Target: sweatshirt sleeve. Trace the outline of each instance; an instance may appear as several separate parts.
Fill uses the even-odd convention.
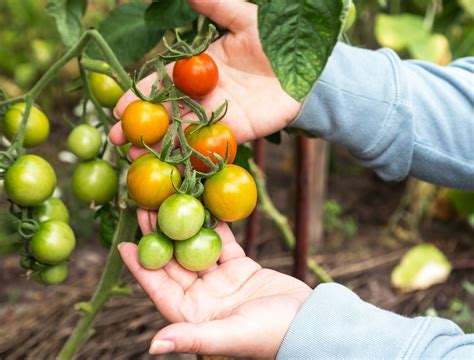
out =
[[[410,175],[432,183],[474,191],[474,57],[461,59],[445,67],[422,61],[403,61],[390,49],[374,51],[351,47],[341,43],[336,46],[321,77],[307,98],[299,115],[290,126],[304,130],[332,142],[346,145],[354,156],[365,166],[374,169],[381,178],[388,181],[399,181]]]
[[[294,359],[474,359],[474,334],[464,334],[460,328],[451,321],[432,317],[406,318],[378,308],[365,302],[344,286],[334,283],[319,285],[298,312],[284,339],[276,358],[281,360]]]

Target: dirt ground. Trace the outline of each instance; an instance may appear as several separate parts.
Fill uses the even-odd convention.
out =
[[[390,216],[396,209],[404,190],[405,184],[384,183],[371,172],[357,167],[344,149],[337,149],[332,156],[328,198],[336,200],[343,206],[345,216],[351,216],[357,221],[358,234],[348,239],[335,237],[329,234],[316,252],[315,259],[339,282],[351,288],[364,299],[380,307],[409,316],[424,314],[430,307],[440,311],[448,309],[451,300],[456,297],[474,307],[474,299],[468,295],[461,285],[463,281],[474,282],[472,262],[474,258],[473,233],[462,221],[441,222],[434,220],[422,223],[420,232],[423,239],[435,244],[446,253],[454,265],[454,270],[445,284],[435,286],[427,290],[406,294],[399,293],[390,287],[390,273],[403,254],[414,243],[405,241],[393,242],[384,241],[382,235]],[[73,253],[68,280],[62,285],[46,288],[29,281],[22,275],[17,256],[0,257],[0,359],[53,359],[79,317],[73,309],[74,304],[90,297],[99,279],[106,252],[93,238]],[[116,297],[109,302],[96,321],[94,334],[80,352],[77,359],[148,359],[147,351],[151,337],[167,323],[157,312],[129,274],[125,273],[124,278],[135,288],[132,297]],[[285,145],[278,147],[272,145],[267,148],[269,191],[279,209],[291,216],[293,205],[293,193],[287,184],[291,182],[294,162],[292,142],[285,137]],[[265,219],[262,224],[261,236],[258,241],[258,260],[262,265],[291,274],[292,260],[290,252],[286,250],[280,235],[271,222]],[[193,355],[172,355],[163,358],[176,359],[194,359]],[[243,240],[244,226],[235,227],[239,240]],[[310,279],[311,286],[316,285],[316,280]]]

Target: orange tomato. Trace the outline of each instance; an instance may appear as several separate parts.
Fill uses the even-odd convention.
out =
[[[141,207],[150,210],[157,210],[163,201],[170,196],[175,193],[173,185],[178,189],[181,184],[181,177],[179,171],[175,166],[159,160],[154,154],[148,153],[133,161],[128,171],[127,180],[128,192],[132,199]]]
[[[226,165],[221,171],[220,171],[205,181],[204,188],[203,199],[206,206],[212,214],[222,221],[232,222],[244,219],[250,215],[256,206],[257,200],[257,188],[254,180],[248,171],[238,165]]]
[[[129,104],[125,110],[121,122],[123,131],[127,139],[134,145],[139,147],[143,147],[142,142],[142,136],[145,143],[150,146],[159,142],[165,135],[169,125],[169,116],[165,108],[160,104],[155,104],[140,100],[138,100]]]

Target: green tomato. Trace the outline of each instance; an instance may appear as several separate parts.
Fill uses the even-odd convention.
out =
[[[47,268],[39,272],[39,278],[43,284],[48,285],[52,285],[62,283],[66,279],[68,272],[67,263],[60,263],[62,264],[55,265]]]
[[[49,121],[45,114],[35,106],[32,105],[28,118],[25,130],[23,144],[24,147],[33,147],[44,143],[48,138],[50,127]],[[26,106],[25,102],[13,104],[5,114],[2,125],[2,129],[5,136],[8,140],[12,141],[15,137],[20,127]]]
[[[54,170],[48,162],[39,156],[33,155],[23,155],[17,159],[11,167],[7,171],[5,175],[4,182],[5,191],[10,199],[16,204],[27,207],[40,205],[52,195],[56,186],[56,176]]]
[[[150,233],[141,238],[138,245],[138,258],[140,263],[144,268],[152,270],[161,268],[169,262],[173,255],[173,244],[167,237],[162,234]]]
[[[185,194],[174,194],[166,199],[161,205],[159,209],[157,218],[159,227],[165,235],[174,240],[184,240],[190,238],[198,232],[204,223],[205,215],[205,211],[203,206],[199,200],[192,196]]]
[[[92,92],[100,104],[104,107],[109,108],[113,108],[116,104],[124,92],[123,91],[114,79],[104,74],[92,72],[89,77]]]
[[[90,160],[94,158],[99,154],[102,144],[102,140],[101,135],[98,129],[88,124],[81,124],[73,129],[69,136],[67,141],[68,147],[79,159],[84,160]]]
[[[67,223],[69,222],[69,212],[66,206],[60,199],[55,197],[51,197],[40,205],[34,209],[34,217],[40,222],[44,222],[50,220],[56,220],[61,221]]]
[[[222,248],[222,241],[219,235],[214,230],[207,228],[203,228],[195,235],[187,240],[177,241],[174,243],[175,251],[175,257],[181,266],[191,271],[202,271],[207,269],[217,262],[221,254]]]
[[[30,247],[31,252],[36,259],[41,263],[54,265],[66,261],[71,254],[75,246],[75,236],[73,230],[66,223],[55,220],[49,220],[41,224],[31,240]]]
[[[357,16],[357,10],[355,4],[351,1],[347,16],[344,24],[343,31],[346,32],[351,28],[355,21]]]
[[[111,165],[107,161],[101,160],[91,160],[80,164],[79,165],[74,172],[72,180],[73,190],[79,199],[86,204],[103,205],[112,200],[116,195],[118,191],[119,182],[117,173]]]

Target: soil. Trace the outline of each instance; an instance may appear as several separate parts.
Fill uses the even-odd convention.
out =
[[[419,237],[411,240],[388,240],[383,235],[389,218],[397,208],[405,188],[405,183],[384,183],[370,171],[360,168],[345,150],[335,147],[331,156],[331,170],[328,187],[328,199],[336,200],[344,210],[343,217],[353,217],[357,223],[358,231],[354,237],[345,237],[338,234],[326,234],[324,242],[315,249],[315,258],[336,281],[349,287],[364,299],[380,307],[409,316],[424,314],[431,307],[440,312],[448,309],[453,298],[457,298],[474,308],[474,300],[462,287],[463,281],[474,282],[472,258],[474,260],[473,231],[462,221],[442,222],[435,220],[421,222]],[[63,285],[43,287],[26,279],[18,264],[18,256],[12,255],[0,257],[0,359],[53,359],[80,316],[72,307],[78,302],[85,301],[91,296],[98,281],[107,254],[93,234],[75,252],[70,265],[70,276]],[[131,297],[115,297],[109,301],[95,323],[95,332],[77,355],[77,359],[149,359],[147,352],[151,338],[166,323],[127,271],[123,278],[135,289]],[[390,273],[408,248],[422,239],[435,244],[447,254],[455,268],[446,283],[421,291],[405,294],[396,291],[390,285]],[[277,207],[292,218],[294,204],[293,189],[293,141],[285,136],[283,146],[268,145],[267,150],[267,175],[269,191]],[[286,249],[279,232],[269,220],[263,219],[258,243],[257,260],[264,266],[291,274],[293,260],[290,252]],[[244,225],[233,226],[240,241],[244,240]],[[163,359],[194,359],[194,356],[173,354]],[[308,282],[314,287],[318,281],[310,276]]]

